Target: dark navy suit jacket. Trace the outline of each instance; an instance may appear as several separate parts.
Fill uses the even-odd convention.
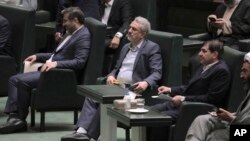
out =
[[[214,65],[203,73],[201,73],[203,69],[202,70],[203,66],[200,66],[191,79],[187,85],[180,86],[171,88],[171,96],[180,95],[182,95],[186,97],[185,101],[190,101],[203,102],[213,104],[217,106],[222,106],[224,100],[228,91],[231,79],[230,71],[229,71],[228,67],[224,61],[220,60],[217,64]]]
[[[146,81],[152,88],[152,86],[156,86],[157,82],[161,79],[162,73],[162,60],[160,48],[157,44],[149,40],[144,40],[142,44],[136,57],[133,69],[132,79],[134,83],[138,82],[139,81]],[[115,76],[115,78],[118,74],[121,67],[123,61],[127,54],[127,53],[129,50],[130,43],[127,43],[122,49],[120,53],[120,56],[115,67],[111,73],[109,75]]]
[[[75,33],[72,36],[63,46],[60,50],[56,51],[54,57],[53,55],[52,61],[57,61],[57,68],[64,68],[71,69],[77,71],[83,68],[85,64],[87,61],[89,52],[90,44],[90,34],[87,28],[85,27],[83,27],[80,29]],[[44,62],[49,59],[52,54],[53,53],[40,53],[35,55],[37,55],[37,62]]]
[[[114,0],[110,13],[109,18],[107,24],[107,31],[106,36],[113,38],[113,37],[117,31],[123,34],[124,35],[126,35],[127,31],[128,28],[133,16],[132,11],[131,4],[130,6],[129,0]],[[101,4],[100,9],[101,16],[103,16],[104,12],[104,4]]]
[[[0,55],[6,55],[13,56],[13,53],[11,47],[11,31],[9,23],[7,19],[0,15]]]

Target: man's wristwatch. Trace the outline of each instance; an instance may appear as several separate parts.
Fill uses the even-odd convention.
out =
[[[181,98],[181,102],[184,102],[185,101],[185,97],[183,95]]]
[[[115,37],[120,38],[122,38],[123,35],[122,34],[118,32],[118,33],[115,34]]]

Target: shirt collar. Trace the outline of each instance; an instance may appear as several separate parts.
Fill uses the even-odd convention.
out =
[[[218,60],[210,64],[203,66],[203,71],[205,71],[212,67],[214,65],[218,63],[219,61]]]
[[[114,0],[111,0],[107,3],[104,4],[108,7],[112,7]]]

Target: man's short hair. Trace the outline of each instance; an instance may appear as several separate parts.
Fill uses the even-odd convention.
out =
[[[60,13],[64,14],[68,13],[69,15],[69,20],[71,21],[75,18],[77,18],[80,24],[84,24],[85,18],[84,14],[79,7],[69,7],[65,9]]]
[[[224,52],[224,46],[223,42],[222,42],[218,40],[209,40],[211,41],[207,41],[203,44],[205,45],[206,43],[208,45],[208,49],[212,52],[218,52],[218,59],[221,59],[222,55]]]
[[[135,18],[134,21],[142,25],[141,30],[147,34],[148,34],[151,29],[151,25],[149,21],[147,19],[140,16],[139,16]]]

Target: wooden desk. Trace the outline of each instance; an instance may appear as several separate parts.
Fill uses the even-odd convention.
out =
[[[146,126],[168,126],[172,124],[172,118],[169,116],[164,116],[160,114],[161,113],[155,111],[149,110],[149,112],[142,114],[134,114],[127,111],[114,109],[111,104],[107,108],[107,112],[109,116],[110,116],[114,119],[128,126],[131,126],[132,128],[132,141],[145,141],[146,139]],[[148,109],[148,107],[145,108]]]
[[[101,125],[100,134],[101,132],[100,140],[103,141],[114,141],[118,140],[116,138],[117,135],[116,130],[117,123],[115,119],[107,115],[107,105],[113,103],[114,98],[115,99],[119,99],[123,98],[125,91],[126,90],[118,86],[102,85],[80,85],[78,86],[77,87],[77,93],[81,95],[86,96],[95,100],[100,103],[101,108],[100,106],[101,114],[100,112],[101,119],[100,123],[101,123],[100,127]]]

